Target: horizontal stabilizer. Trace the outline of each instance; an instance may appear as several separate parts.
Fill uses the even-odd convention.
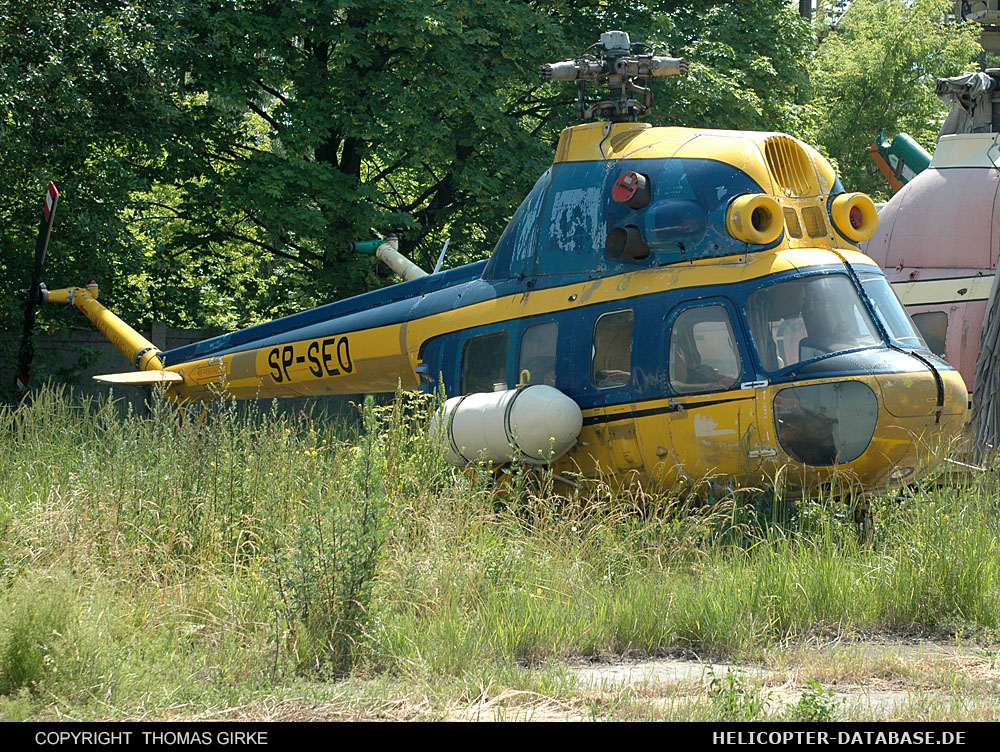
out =
[[[161,370],[147,370],[122,373],[95,375],[94,379],[102,383],[132,385],[141,385],[182,382],[184,377],[178,373]]]

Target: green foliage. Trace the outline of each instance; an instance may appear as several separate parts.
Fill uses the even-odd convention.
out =
[[[392,278],[371,259],[349,255],[345,244],[376,231],[400,231],[403,251],[428,268],[445,238],[451,238],[448,266],[486,257],[518,202],[550,161],[560,130],[575,120],[572,86],[538,86],[534,73],[540,63],[577,55],[605,29],[619,28],[693,62],[691,78],[655,80],[655,121],[686,126],[783,130],[819,143],[839,164],[848,189],[877,189],[864,148],[880,130],[908,130],[927,146],[944,109],[931,93],[933,77],[959,73],[978,52],[975,28],[941,24],[946,0],[859,0],[830,4],[813,30],[785,0],[752,3],[665,1],[647,5],[459,0],[448,2],[219,0],[63,2],[57,9],[11,0],[0,11],[0,279],[8,291],[24,287],[43,189],[49,177],[58,181],[63,195],[45,277],[59,286],[96,278],[115,309],[138,326],[155,317],[176,325],[237,327],[386,284]],[[16,323],[20,312],[9,295],[0,309],[5,329]],[[75,312],[44,309],[43,326],[58,326]]]
[[[813,44],[809,26],[796,12],[791,3],[781,0],[751,3],[678,3],[656,4],[659,11],[650,18],[646,28],[658,30],[653,39],[664,44],[675,55],[684,55],[691,61],[692,73],[686,80],[671,81],[669,91],[661,90],[658,102],[661,124],[745,130],[780,130],[808,137],[810,112],[807,107],[811,92],[805,63]],[[639,26],[636,32],[637,38],[645,36]]]
[[[143,270],[144,259],[127,217],[136,191],[148,189],[154,179],[162,179],[160,154],[177,118],[161,92],[150,58],[159,36],[146,9],[130,3],[68,1],[46,7],[23,0],[9,0],[0,7],[0,185],[0,280],[7,291],[26,287],[45,187],[50,178],[58,183],[62,196],[50,250],[49,279],[71,279],[74,284],[100,278],[105,292],[114,293],[130,274]],[[0,318],[6,329],[18,313],[9,296],[5,296]]]
[[[728,722],[743,722],[761,720],[766,716],[771,702],[770,694],[735,668],[731,668],[721,676],[716,675],[714,668],[710,663],[708,667],[709,685],[708,693],[712,703],[712,713],[713,720]]]
[[[97,680],[106,665],[107,649],[100,630],[107,625],[103,614],[91,612],[81,601],[68,576],[61,572],[51,573],[33,572],[8,584],[0,597],[3,609],[0,619],[0,695],[12,699],[7,711],[16,714],[24,711],[23,702],[26,692],[37,693],[44,688],[50,691],[72,690]]]
[[[935,78],[953,76],[977,67],[972,62],[981,51],[978,43],[979,27],[975,24],[944,24],[943,17],[954,5],[948,0],[853,0],[819,46],[812,72],[815,90],[816,139],[837,164],[846,189],[885,194],[884,178],[874,172],[866,149],[884,128],[889,135],[906,131],[932,152],[934,139],[948,109],[934,94]]]
[[[352,668],[363,635],[370,606],[375,572],[385,536],[385,471],[378,459],[377,436],[383,432],[370,398],[364,406],[363,422],[364,434],[356,451],[342,453],[332,475],[336,480],[323,490],[318,505],[297,506],[293,536],[277,535],[271,561],[274,581],[281,600],[280,613],[290,629],[288,643],[301,667],[342,672]]]
[[[288,311],[380,285],[373,260],[354,257],[345,248],[349,241],[370,236],[369,228],[402,231],[403,249],[427,266],[433,250],[424,241],[447,226],[459,255],[473,235],[498,235],[504,216],[501,206],[510,204],[524,184],[519,170],[536,173],[546,155],[526,127],[528,115],[514,116],[521,93],[510,89],[522,71],[518,48],[543,56],[547,43],[529,6],[458,2],[448,4],[367,2],[347,3],[207,0],[191,3],[179,20],[180,41],[173,51],[176,66],[185,71],[185,92],[177,95],[189,121],[209,136],[195,148],[202,160],[179,162],[192,174],[178,185],[174,242],[212,252],[230,242],[266,255],[272,280],[261,301],[271,311]]]
[[[291,627],[288,643],[301,667],[343,672],[351,668],[364,627],[371,600],[372,581],[381,546],[383,518],[379,505],[370,499],[352,500],[328,500],[322,511],[304,512],[305,519],[296,526],[296,537],[274,554],[275,585],[282,598],[281,616]]]
[[[576,56],[607,28],[619,28],[695,61],[695,75],[688,81],[656,81],[657,116],[662,122],[723,127],[796,127],[807,89],[802,60],[810,42],[807,29],[782,0],[753,4],[668,2],[632,7],[599,2],[433,2],[221,0],[66,3],[57,11],[14,0],[0,12],[0,152],[1,277],[7,289],[24,287],[45,180],[53,177],[64,192],[45,277],[58,286],[96,277],[117,312],[138,325],[153,317],[178,325],[241,326],[386,284],[392,278],[371,259],[349,255],[345,245],[376,230],[400,232],[403,252],[430,268],[445,237],[451,238],[448,267],[486,257],[522,197],[549,163],[559,132],[576,118],[572,86],[539,87],[534,75],[540,63]],[[9,299],[2,315],[8,328],[19,314]],[[45,309],[44,324],[51,326],[65,314]]]
[[[69,630],[72,617],[65,591],[53,595],[51,591],[40,587],[41,597],[26,598],[22,585],[21,592],[7,596],[9,609],[5,611],[0,650],[0,694],[11,694],[23,688],[30,688],[38,683],[55,662],[53,655]]]
[[[0,722],[21,722],[27,720],[35,708],[35,703],[33,703],[30,693],[25,687],[17,692],[9,696],[0,696]]]
[[[829,722],[833,721],[839,708],[844,705],[844,701],[835,699],[833,691],[829,689],[824,690],[816,679],[810,678],[807,682],[808,689],[804,691],[796,705],[791,708],[789,719],[794,721],[811,722]]]

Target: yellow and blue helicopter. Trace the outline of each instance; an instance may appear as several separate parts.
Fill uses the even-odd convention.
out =
[[[163,353],[99,303],[96,285],[39,291],[39,301],[72,303],[112,340],[139,371],[105,377],[109,382],[165,383],[166,396],[183,403],[214,399],[222,391],[237,399],[423,389],[452,395],[438,415],[454,463],[521,459],[541,465],[556,477],[599,475],[663,486],[715,475],[739,483],[767,483],[787,467],[786,482],[805,488],[846,476],[871,489],[916,478],[936,446],[961,432],[967,411],[967,390],[958,372],[926,347],[876,264],[855,247],[874,233],[878,213],[867,195],[846,192],[829,163],[810,146],[785,134],[649,126],[639,121],[652,104],[648,78],[688,73],[688,62],[634,49],[627,33],[607,31],[586,55],[541,67],[542,80],[576,82],[582,124],[563,130],[553,162],[518,208],[488,260],[428,275],[397,252],[395,239],[357,244],[357,250],[376,254],[405,278],[402,283]],[[605,98],[588,105],[587,83],[606,86]]]

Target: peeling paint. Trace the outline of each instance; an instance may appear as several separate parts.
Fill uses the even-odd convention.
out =
[[[553,196],[550,231],[551,247],[563,253],[590,253],[596,246],[596,241],[600,228],[601,191],[599,186],[591,186],[586,188],[576,188],[560,191]]]
[[[696,415],[693,424],[695,436],[701,438],[716,436],[724,436],[737,435],[737,431],[731,428],[725,429],[719,429],[716,420],[705,415]]]
[[[537,220],[546,194],[546,190],[533,190],[525,200],[523,211],[527,221],[522,222],[518,228],[512,255],[513,261],[523,261],[534,257],[537,245],[539,224]]]

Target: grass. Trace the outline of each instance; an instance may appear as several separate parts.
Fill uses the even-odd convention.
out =
[[[779,515],[747,493],[700,505],[682,498],[595,490],[581,498],[556,497],[542,483],[542,492],[500,496],[485,473],[461,473],[445,465],[435,440],[424,431],[428,403],[403,394],[388,406],[365,405],[354,429],[267,409],[237,410],[230,402],[213,404],[203,424],[181,420],[175,407],[160,402],[150,418],[124,417],[109,403],[77,403],[45,389],[24,406],[0,409],[0,709],[7,719],[233,717],[460,717],[545,717],[794,718],[821,720],[846,714],[820,683],[835,676],[843,661],[816,662],[795,707],[776,710],[754,680],[721,677],[701,689],[679,688],[657,698],[631,693],[593,695],[566,673],[562,658],[687,653],[717,659],[767,660],[812,640],[871,635],[919,635],[988,644],[1000,627],[1000,524],[996,476],[989,474],[919,491],[904,500],[876,499],[879,530],[874,546],[862,547],[833,504],[803,501]],[[994,699],[986,682],[957,683],[973,699],[912,701],[914,717],[952,717],[966,707],[973,718]]]

